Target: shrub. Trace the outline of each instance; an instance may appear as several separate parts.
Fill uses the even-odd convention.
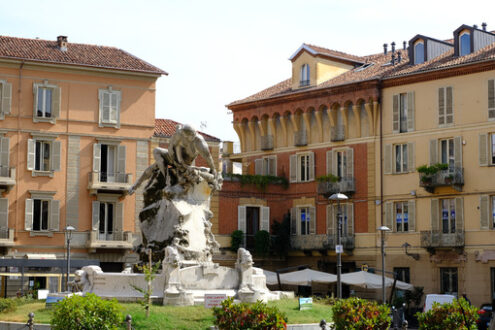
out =
[[[434,301],[432,309],[424,313],[417,313],[416,315],[419,323],[420,329],[436,330],[445,329],[457,330],[472,329],[477,329],[476,320],[478,319],[477,308],[469,304],[463,297],[459,299],[454,299],[452,303],[446,303],[441,305]]]
[[[214,322],[220,330],[235,329],[285,329],[287,320],[286,316],[275,307],[269,307],[261,301],[251,304],[244,303],[234,304],[233,298],[228,298],[222,302],[222,306],[213,308],[213,313],[216,318]]]
[[[265,256],[268,254],[270,246],[270,235],[267,231],[263,230],[261,230],[256,233],[255,238],[255,251],[257,255],[261,256]]]
[[[85,296],[74,295],[59,302],[55,306],[52,316],[51,323],[52,329],[58,330],[67,329],[79,330],[88,329],[118,329],[122,319],[122,315],[120,311],[120,306],[115,299],[109,300],[104,300],[94,294],[88,294]]]
[[[316,178],[317,181],[320,182],[330,182],[335,183],[340,181],[341,179],[341,178],[332,174],[327,174],[329,175],[323,175]]]
[[[0,312],[11,312],[16,310],[17,308],[17,304],[15,300],[10,298],[0,298]]]
[[[231,245],[230,249],[235,252],[241,247],[243,246],[244,236],[244,235],[243,231],[239,230],[235,230],[231,235]]]
[[[380,305],[375,301],[370,301],[354,297],[346,299],[343,299],[336,301],[332,308],[334,321],[336,329],[388,329],[391,322],[390,311],[387,305]]]

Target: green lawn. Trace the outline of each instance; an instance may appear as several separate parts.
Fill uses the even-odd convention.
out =
[[[146,320],[144,309],[141,305],[134,303],[122,303],[122,312],[124,315],[131,314],[133,321],[133,326],[137,329],[206,329],[214,323],[214,318],[211,309],[206,309],[202,306],[189,306],[185,307],[152,305],[150,317]],[[331,310],[330,306],[319,303],[313,303],[313,308],[309,310],[299,311],[297,299],[284,299],[284,300],[269,302],[268,306],[275,306],[287,315],[289,324],[302,323],[319,323],[321,319],[331,321]],[[5,321],[27,322],[27,315],[31,312],[35,312],[35,323],[50,323],[51,311],[44,308],[44,303],[36,302],[19,306],[15,312],[5,313],[0,313],[0,320]]]

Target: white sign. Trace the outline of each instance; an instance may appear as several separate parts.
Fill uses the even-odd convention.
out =
[[[204,307],[207,308],[217,307],[221,306],[222,301],[224,301],[227,297],[227,295],[225,294],[205,294],[204,297]]]
[[[343,245],[336,245],[335,248],[335,252],[338,253],[343,253]]]

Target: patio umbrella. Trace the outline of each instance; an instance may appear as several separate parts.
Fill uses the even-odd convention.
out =
[[[337,278],[336,275],[324,272],[314,270],[307,268],[307,269],[286,273],[280,275],[280,280],[282,284],[298,285],[302,285],[309,286],[314,282],[325,283],[331,283],[336,282]]]
[[[383,276],[363,271],[356,272],[348,273],[342,275],[341,279],[343,283],[360,287],[372,289],[378,289],[382,288],[382,277]],[[413,285],[408,283],[396,280],[396,288],[409,291],[413,290]],[[388,277],[385,277],[385,286],[390,288],[393,284],[394,280]]]
[[[274,285],[278,284],[277,276],[275,272],[270,271],[266,270],[263,270],[263,272],[266,277],[266,284],[270,285]]]

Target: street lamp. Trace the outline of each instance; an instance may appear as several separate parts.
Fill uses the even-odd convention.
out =
[[[385,259],[384,240],[385,232],[390,231],[392,230],[386,226],[382,226],[377,229],[381,232],[381,248],[382,268],[382,301],[384,305],[386,302],[386,296],[385,277]]]
[[[67,245],[67,265],[66,284],[66,291],[69,292],[69,286],[70,268],[70,243],[72,236],[72,232],[76,230],[75,229],[74,227],[69,225],[65,229],[66,233]]]
[[[342,200],[348,200],[348,197],[344,194],[340,193],[337,193],[330,195],[329,200],[333,201],[337,201],[338,208],[337,209],[337,242],[336,246],[337,262],[337,296],[340,300],[342,297],[342,293],[341,272],[342,264],[341,260],[342,246],[341,242],[342,228],[342,224],[340,202]]]

